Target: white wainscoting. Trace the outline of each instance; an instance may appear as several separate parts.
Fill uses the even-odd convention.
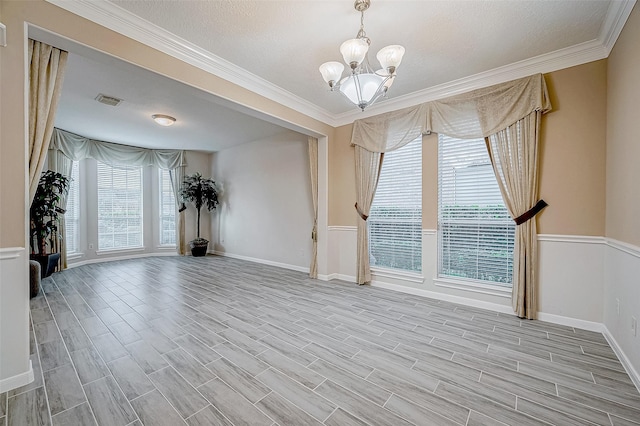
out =
[[[1,352],[0,361],[0,394],[14,388],[30,383],[35,378],[29,357],[29,284],[27,256],[24,247],[11,247],[9,248],[0,248],[0,348]]]
[[[631,329],[632,317],[640,322],[640,247],[632,245],[612,239],[607,239],[606,243],[605,258],[603,307],[604,311],[604,333],[640,391],[640,330],[637,330],[635,337]]]

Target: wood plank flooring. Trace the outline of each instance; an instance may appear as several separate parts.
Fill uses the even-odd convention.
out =
[[[36,380],[31,384],[0,395],[0,426],[53,425],[295,425],[357,426],[362,425],[602,425],[607,426],[640,425],[640,395],[602,334],[536,321],[524,321],[511,316],[401,293],[336,281],[326,282],[309,279],[305,274],[217,256],[203,258],[173,257],[139,259],[83,266],[58,273],[43,281],[43,292],[31,301],[31,356]]]

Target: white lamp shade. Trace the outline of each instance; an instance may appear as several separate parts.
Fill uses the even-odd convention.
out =
[[[341,63],[333,61],[335,62],[327,62],[322,64],[319,68],[319,70],[325,82],[330,83],[331,81],[335,82],[339,81],[340,78],[344,69],[344,65]]]
[[[378,89],[385,78],[372,73],[373,74],[361,74],[356,76],[352,75],[343,79],[340,85],[340,91],[353,103],[358,106],[362,103],[368,105],[374,97],[378,91]],[[360,89],[361,99],[358,98],[358,91],[357,87],[359,81],[360,85]]]
[[[399,45],[391,45],[383,48],[378,52],[376,56],[381,65],[384,70],[387,70],[391,67],[397,68],[400,64],[402,60],[403,56],[405,52],[405,48]]]
[[[367,42],[363,39],[351,39],[342,43],[340,47],[340,51],[346,64],[350,65],[354,62],[359,65],[364,59],[368,51],[369,46]]]

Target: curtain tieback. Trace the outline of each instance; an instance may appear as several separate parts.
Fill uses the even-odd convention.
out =
[[[356,209],[358,214],[362,220],[367,221],[368,217],[368,215],[366,215],[362,212],[358,206],[358,204],[356,201],[355,205],[355,209]]]
[[[541,199],[536,204],[536,205],[521,215],[514,219],[516,225],[520,225],[528,221],[534,217],[542,210],[549,205],[545,201]]]
[[[314,224],[311,235],[311,238],[313,242],[317,242],[317,225]]]
[[[178,210],[179,214],[180,213],[187,209],[187,207],[184,202],[182,204],[181,202],[180,208]]]

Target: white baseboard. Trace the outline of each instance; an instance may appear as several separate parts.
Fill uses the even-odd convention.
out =
[[[68,269],[86,265],[89,264],[100,263],[114,261],[126,260],[131,259],[151,257],[170,256],[179,256],[175,250],[170,252],[158,252],[150,253],[132,254],[120,256],[91,259],[89,259],[68,264]]]
[[[256,258],[240,255],[214,250],[211,250],[207,253],[211,254],[238,259],[282,268],[296,271],[300,272],[309,273],[309,267],[305,267],[294,265],[277,262],[263,259]]]
[[[485,309],[497,312],[509,314],[514,314],[512,308],[509,306],[458,296],[426,290],[400,285],[393,284],[377,281],[372,281],[370,286],[375,287],[383,288],[391,290],[430,298],[460,304],[477,308]]]
[[[633,382],[635,386],[640,393],[640,374],[635,369],[626,355],[606,326],[607,325],[602,324],[602,332],[604,336],[620,361]]]
[[[4,379],[0,380],[0,394],[8,391],[28,384],[34,381],[34,374],[31,361],[30,359],[29,364],[29,368],[26,372]]]
[[[602,323],[578,319],[569,317],[546,313],[542,312],[538,312],[538,320],[552,323],[596,332],[603,333],[604,326]]]

